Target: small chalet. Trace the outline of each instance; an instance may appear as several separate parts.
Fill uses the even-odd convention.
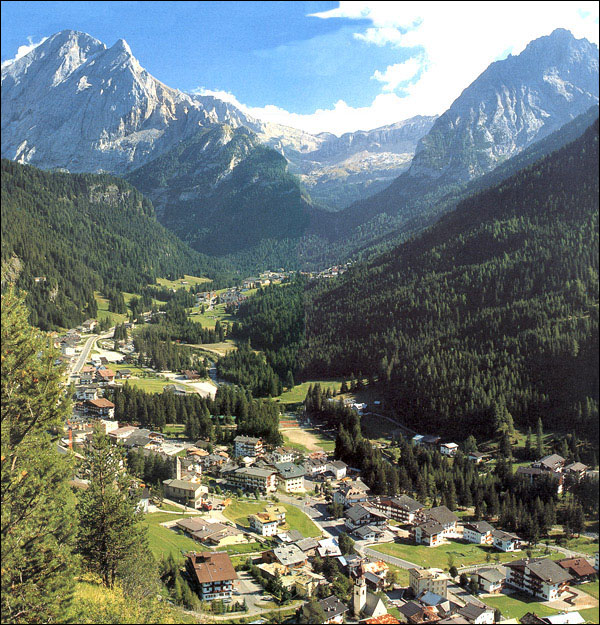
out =
[[[492,544],[493,540],[492,533],[495,530],[493,526],[485,521],[476,521],[478,522],[465,523],[464,528],[463,537],[467,542],[477,544]]]
[[[575,583],[579,583],[589,581],[593,581],[596,575],[596,571],[592,565],[584,558],[568,558],[558,561],[558,564],[572,576]]]
[[[519,550],[521,547],[522,539],[517,535],[499,530],[494,529],[492,533],[493,545],[498,549],[504,552],[509,552]]]

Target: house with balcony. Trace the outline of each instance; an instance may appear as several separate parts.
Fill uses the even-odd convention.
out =
[[[250,527],[261,536],[273,536],[277,534],[279,524],[276,516],[266,512],[261,512],[249,516]]]
[[[573,578],[570,573],[554,561],[548,558],[532,558],[530,559],[523,559],[505,563],[506,571],[506,585],[519,590],[544,601],[550,601],[559,599],[567,592],[569,585]]]
[[[224,552],[204,552],[198,553],[192,552],[187,555],[186,566],[186,571],[191,582],[202,601],[211,601],[217,599],[230,599],[233,592],[233,582],[238,578],[228,554]]]
[[[277,485],[277,474],[275,470],[266,468],[259,468],[250,466],[238,468],[227,472],[224,476],[229,483],[244,490],[253,491],[257,490],[263,494],[276,491]]]
[[[237,457],[257,457],[263,454],[264,448],[262,439],[254,437],[240,435],[235,437],[234,442],[234,455]]]
[[[492,544],[493,540],[492,534],[494,530],[493,526],[485,521],[475,521],[477,522],[465,523],[463,527],[463,539],[470,543],[487,545]]]
[[[197,482],[186,481],[175,479],[163,480],[164,493],[164,497],[195,509],[201,507],[202,500],[208,492],[208,488]]]
[[[285,492],[304,492],[304,477],[306,472],[303,466],[294,464],[293,462],[284,462],[282,463],[276,463],[274,466],[277,473],[278,484],[283,488]]]
[[[397,497],[376,497],[369,500],[369,505],[377,510],[384,513],[387,517],[398,521],[403,524],[413,524],[417,521],[418,516],[424,509],[424,505],[417,501],[406,495],[401,495]]]
[[[494,547],[504,552],[510,552],[520,550],[522,541],[520,537],[514,534],[494,529],[492,535],[493,543]]]

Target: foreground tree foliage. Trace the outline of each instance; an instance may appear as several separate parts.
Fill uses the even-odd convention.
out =
[[[54,365],[55,355],[42,335],[27,323],[27,311],[22,300],[10,289],[2,298],[1,349],[1,398],[2,410],[1,447],[1,545],[2,571],[1,615],[3,623],[30,623],[57,622],[63,618],[72,595],[74,558],[72,552],[76,520],[73,497],[69,486],[70,468],[67,460],[60,456],[48,430],[61,427],[68,409],[60,386],[61,372]]]
[[[124,469],[124,457],[120,448],[111,444],[106,435],[96,432],[87,450],[84,470],[90,482],[89,487],[79,497],[80,520],[78,546],[86,568],[100,576],[105,586],[112,588],[118,576],[125,582],[125,588],[144,588],[146,581],[152,582],[156,575],[157,565],[149,552],[145,527],[141,525],[141,515],[136,510],[137,498],[130,479]],[[139,568],[139,561],[144,561],[146,566]]]

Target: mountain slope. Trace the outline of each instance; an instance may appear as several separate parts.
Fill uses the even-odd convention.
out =
[[[414,154],[417,141],[430,129],[433,118],[416,118],[367,132],[348,133],[342,137],[326,134],[316,136],[300,130],[258,120],[230,104],[210,96],[184,94],[163,84],[148,73],[133,55],[126,42],[120,39],[110,48],[85,33],[67,30],[54,35],[21,59],[2,69],[2,156],[43,168],[63,168],[73,172],[107,172],[122,175],[149,162],[209,125],[225,123],[235,128],[244,126],[256,133],[261,142],[283,154],[291,164],[292,172],[306,176],[306,184],[315,191],[320,201],[339,208],[382,187],[404,169]]]
[[[65,168],[75,172],[107,172],[123,174],[166,151],[183,139],[192,135],[200,128],[218,122],[227,122],[238,127],[246,118],[238,109],[211,97],[195,98],[165,86],[142,68],[125,41],[119,40],[110,48],[84,33],[67,30],[55,34],[28,54],[2,70],[2,156],[46,168]]]
[[[306,315],[306,346],[301,357],[305,376],[309,378],[359,373],[380,377],[380,390],[400,417],[413,426],[433,433],[437,427],[464,438],[464,431],[488,435],[510,424],[509,414],[521,427],[534,426],[540,416],[548,427],[565,428],[565,423],[597,438],[598,384],[598,120],[579,139],[490,189],[470,197],[421,236],[367,263],[358,264],[332,285],[316,285],[309,294]]]
[[[286,159],[276,151],[261,144],[254,132],[242,127],[235,129],[227,125],[214,125],[179,144],[167,153],[128,175],[128,180],[152,199],[157,208],[161,222],[197,250],[218,255],[243,252],[268,240],[297,239],[306,231],[313,212],[310,199],[295,177],[288,173]]]
[[[108,175],[50,173],[2,159],[2,264],[16,257],[10,264],[17,267],[18,278],[17,285],[28,292],[27,302],[33,316],[31,322],[43,328],[59,326],[73,327],[95,311],[94,290],[113,288],[136,292],[140,286],[155,282],[156,277],[189,274],[219,276],[229,270],[228,266],[218,260],[205,257],[192,250],[156,221],[151,203],[125,181]]]
[[[567,31],[558,29],[550,35],[531,42],[520,55],[493,63],[457,99],[446,112],[437,119],[428,134],[420,141],[410,168],[383,191],[342,211],[338,223],[338,237],[347,237],[354,227],[382,220],[381,215],[386,214],[385,224],[388,229],[402,229],[417,217],[435,212],[433,206],[440,197],[455,190],[457,186],[488,172],[598,103],[598,48],[584,39],[578,41]]]

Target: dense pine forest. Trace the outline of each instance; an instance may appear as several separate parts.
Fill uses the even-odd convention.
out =
[[[179,277],[186,273],[223,278],[229,271],[229,265],[193,251],[156,221],[151,203],[129,184],[118,178],[106,175],[76,174],[47,172],[2,159],[2,262],[10,261],[11,272],[19,276],[16,285],[27,292],[26,302],[31,312],[31,322],[40,328],[72,327],[97,313],[93,290],[116,290],[137,292],[142,285],[154,283],[157,277]]]
[[[333,285],[312,284],[306,302],[306,344],[300,359],[304,376],[347,376],[355,370],[379,379],[382,393],[401,419],[427,433],[439,429],[462,438],[465,432],[487,435],[512,429],[514,423],[533,428],[540,417],[548,428],[576,428],[583,434],[598,438],[598,365],[596,349],[598,341],[598,125],[597,120],[579,139],[496,186],[471,197],[423,235],[370,262],[356,265]]]

